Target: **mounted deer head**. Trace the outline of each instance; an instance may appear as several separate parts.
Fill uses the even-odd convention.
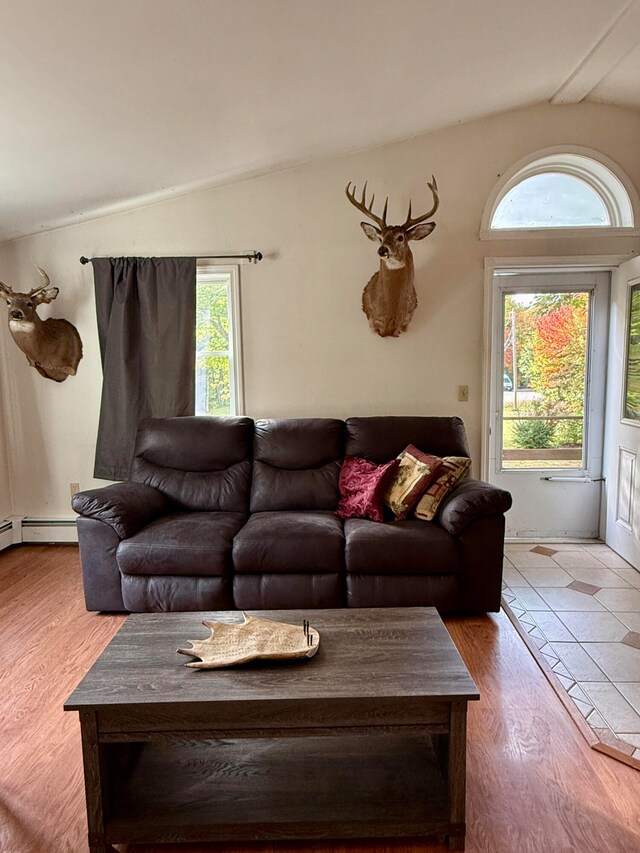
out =
[[[440,204],[436,180],[434,176],[427,184],[432,193],[434,202],[430,212],[412,219],[410,200],[407,218],[403,225],[393,226],[386,223],[388,196],[385,203],[381,218],[373,214],[374,194],[368,206],[366,200],[367,183],[365,183],[360,200],[356,200],[356,186],[350,193],[351,181],[344,190],[350,202],[377,225],[361,221],[361,227],[368,238],[379,244],[380,267],[364,288],[362,300],[362,307],[373,330],[381,336],[398,336],[406,330],[417,305],[417,298],[414,286],[414,272],[413,257],[409,244],[409,240],[421,240],[430,234],[435,227],[435,222],[424,222],[433,216]]]
[[[38,271],[44,280],[44,284],[28,293],[16,293],[7,285],[0,281],[0,297],[5,299],[9,308],[8,314],[9,328],[14,341],[25,354],[29,363],[43,376],[61,383],[70,375],[75,375],[79,361],[82,357],[82,343],[76,328],[66,320],[50,318],[43,321],[38,315],[36,309],[41,303],[49,303],[57,297],[60,290],[56,287],[49,288],[50,280],[46,272],[36,265]]]

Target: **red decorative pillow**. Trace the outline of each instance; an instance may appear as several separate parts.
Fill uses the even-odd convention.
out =
[[[379,465],[363,458],[347,456],[340,471],[339,484],[341,498],[337,512],[338,516],[345,518],[368,518],[379,522],[383,521],[383,506],[382,497],[387,485],[388,479],[394,475],[399,465],[399,460],[395,459],[388,463]]]

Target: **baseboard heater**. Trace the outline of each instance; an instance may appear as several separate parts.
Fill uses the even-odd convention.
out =
[[[62,519],[52,519],[12,516],[0,522],[0,551],[14,544],[26,543],[61,544],[78,542],[76,520],[72,518]]]
[[[0,550],[8,547],[14,543],[14,529],[11,521],[2,521],[0,524]]]
[[[23,518],[21,523],[22,531],[22,542],[35,542],[53,543],[78,542],[76,519],[51,519]]]

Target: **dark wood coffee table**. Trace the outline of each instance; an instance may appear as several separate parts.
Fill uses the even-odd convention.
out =
[[[202,619],[241,620],[237,612],[145,614],[130,616],[64,706],[80,714],[90,846],[91,853],[109,850],[111,844],[236,840],[347,838],[446,835],[451,849],[465,849],[466,702],[480,698],[478,691],[440,618],[433,607],[303,611],[250,611],[263,617],[299,624],[306,618],[321,633],[321,649],[310,661],[260,662],[231,669],[204,672],[184,667],[187,658],[175,652],[189,640],[209,636]]]

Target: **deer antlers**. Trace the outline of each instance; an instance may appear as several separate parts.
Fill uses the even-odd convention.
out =
[[[369,206],[366,205],[366,198],[367,182],[365,182],[360,202],[358,202],[355,196],[357,189],[355,185],[352,193],[348,192],[351,186],[351,182],[349,182],[345,190],[348,199],[354,206],[368,217],[378,224],[381,229],[387,228],[386,218],[388,202],[388,196],[385,202],[382,218],[375,215],[372,211],[373,205],[375,198],[375,192],[372,196]]]
[[[39,292],[44,290],[48,287],[50,283],[50,279],[47,273],[41,268],[36,264],[35,265],[37,270],[44,280],[44,284],[39,287],[33,289],[29,292],[29,296],[32,296]]]
[[[372,210],[375,198],[375,194],[372,195],[370,203],[367,206],[366,199],[367,182],[366,181],[359,202],[356,197],[357,188],[354,184],[352,193],[350,191],[351,183],[350,181],[345,189],[346,196],[355,207],[372,220],[382,229],[387,227],[386,219],[388,203],[388,197],[386,198],[383,213],[381,218],[374,214]],[[418,224],[430,218],[437,210],[439,206],[439,197],[436,179],[432,174],[432,179],[426,183],[432,193],[434,199],[434,203],[430,211],[414,219],[411,218],[412,205],[410,199],[407,218],[404,224],[400,227],[405,231],[409,230]]]
[[[414,227],[415,225],[428,219],[436,212],[439,206],[439,197],[436,179],[432,174],[432,178],[431,182],[427,182],[427,185],[431,191],[434,199],[434,203],[433,206],[429,212],[417,218],[413,219],[411,217],[411,201],[410,199],[407,218],[402,227],[405,231]]]
[[[44,284],[29,291],[28,296],[31,297],[47,288],[50,283],[50,278],[46,272],[36,264],[35,266],[40,274],[44,279]],[[0,292],[4,291],[8,296],[14,296],[15,294],[11,287],[0,281]]]

